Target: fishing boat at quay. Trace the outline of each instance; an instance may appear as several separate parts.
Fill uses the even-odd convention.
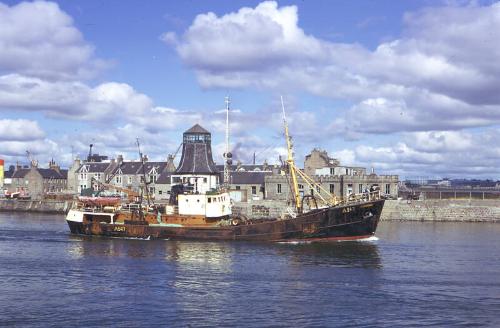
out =
[[[282,170],[289,178],[293,199],[288,203],[292,204],[281,216],[269,219],[252,219],[232,212],[232,202],[228,188],[229,168],[232,156],[229,150],[229,102],[226,100],[226,151],[224,155],[225,164],[223,182],[213,160],[211,146],[211,134],[206,130],[197,124],[183,134],[182,153],[178,168],[171,175],[171,192],[168,204],[159,205],[150,203],[145,185],[146,195],[138,200],[124,202],[112,197],[81,197],[74,207],[68,213],[66,218],[70,231],[75,234],[148,239],[191,240],[234,240],[288,242],[319,242],[362,239],[373,236],[379,222],[384,202],[378,189],[358,195],[352,195],[347,199],[340,199],[323,188],[296,166],[284,107],[282,102],[284,128],[288,152],[286,161],[282,164]],[[298,184],[299,177],[313,189],[322,190],[315,196],[301,197]]]

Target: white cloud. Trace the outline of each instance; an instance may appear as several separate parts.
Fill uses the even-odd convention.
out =
[[[492,125],[500,122],[500,67],[497,60],[500,56],[500,46],[496,31],[500,30],[500,2],[485,7],[473,4],[430,8],[406,15],[404,19],[405,29],[400,38],[382,43],[372,51],[358,44],[333,43],[306,34],[298,24],[298,10],[296,6],[278,6],[276,2],[266,1],[253,8],[245,8],[219,17],[212,13],[198,15],[186,32],[176,39],[175,47],[182,60],[196,71],[199,82],[205,88],[235,88],[254,87],[279,91],[303,91],[326,97],[346,99],[354,105],[333,126],[344,125],[343,134],[350,138],[359,137],[361,133],[388,133],[402,131],[422,131],[465,128]]]
[[[14,159],[18,160],[22,163],[28,161],[26,157],[26,151],[29,151],[32,155],[34,159],[39,160],[39,163],[48,162],[51,157],[58,158],[62,155],[61,149],[55,141],[46,138],[42,139],[29,141],[0,141],[0,149],[2,149],[2,156],[7,159],[7,161]]]
[[[500,137],[499,132],[493,129],[489,129],[480,133],[457,131],[417,132],[404,134],[401,140],[394,145],[380,146],[361,145],[351,149],[345,149],[332,153],[333,157],[338,157],[344,164],[374,167],[378,174],[399,174],[405,177],[456,177],[460,178],[467,177],[489,178],[499,175],[498,159],[500,155],[500,146],[497,141]]]
[[[27,141],[40,139],[45,137],[45,133],[38,124],[38,122],[24,119],[10,120],[12,119],[0,119],[0,141]]]
[[[136,117],[145,115],[153,106],[152,100],[144,94],[139,93],[128,84],[111,82],[104,83],[92,88],[82,82],[74,81],[50,81],[34,77],[29,77],[16,74],[0,75],[0,111],[19,110],[33,112],[42,112],[48,116],[69,119],[96,121],[112,118],[121,121],[125,120],[129,117]]]
[[[295,60],[299,57],[304,60],[317,60],[322,52],[322,44],[312,37],[306,35],[297,25],[297,8],[293,6],[278,8],[277,3],[272,1],[260,3],[255,9],[244,7],[237,12],[218,17],[213,13],[202,14],[197,16],[192,24],[183,36],[182,40],[177,49],[182,59],[198,69],[211,71],[240,69],[243,65],[246,69],[265,69]],[[172,34],[168,34],[170,40]]]
[[[475,146],[476,148],[474,137],[472,134],[466,132],[450,131],[436,131],[432,132],[419,132],[413,133],[406,137],[407,142],[413,145],[414,149],[418,151],[429,152],[450,152],[473,151]]]
[[[23,2],[10,7],[0,2],[0,72],[7,73],[13,72],[25,75],[51,79],[58,79],[71,80],[81,78],[87,78],[92,76],[106,65],[103,61],[94,58],[94,48],[85,41],[82,35],[74,25],[72,18],[62,11],[56,3],[43,1]]]

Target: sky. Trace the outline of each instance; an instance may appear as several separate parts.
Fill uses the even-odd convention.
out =
[[[495,1],[407,1],[377,0],[246,1],[74,0],[22,2],[0,0],[0,156],[8,164],[27,164],[26,150],[45,167],[51,158],[67,168],[75,157],[85,158],[92,142],[94,153],[115,157],[120,154],[130,160],[138,158],[136,138],[150,160],[166,160],[168,154],[175,154],[182,140],[182,133],[197,122],[211,132],[215,162],[222,165],[225,127],[225,97],[230,96],[231,147],[235,160],[251,164],[255,153],[256,163],[277,163],[286,152],[280,100],[283,96],[297,161],[301,167],[305,156],[314,148],[325,150],[343,164],[373,168],[377,174],[396,174],[403,178],[467,178],[500,179],[500,3]]]

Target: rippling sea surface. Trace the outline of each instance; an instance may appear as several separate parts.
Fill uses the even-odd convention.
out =
[[[129,327],[158,325],[172,327],[245,327],[249,326],[318,327],[391,327],[436,326],[443,327],[500,326],[500,225],[481,223],[421,223],[381,222],[376,240],[323,244],[289,244],[234,242],[185,242],[158,240],[137,240],[71,236],[62,215],[0,213],[0,326],[118,326]]]

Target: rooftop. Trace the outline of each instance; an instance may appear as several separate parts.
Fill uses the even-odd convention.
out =
[[[193,125],[191,128],[184,132],[186,134],[210,134],[210,132],[205,129],[198,124]]]

